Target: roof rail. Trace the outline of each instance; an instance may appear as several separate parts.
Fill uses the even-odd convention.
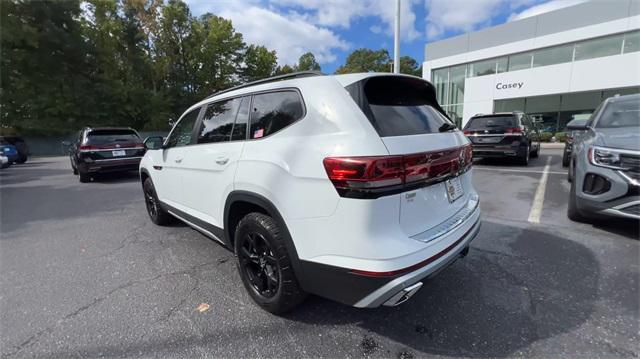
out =
[[[267,78],[250,82],[223,90],[212,94],[204,98],[207,99],[221,94],[240,89],[256,85],[285,80],[308,77],[317,76],[325,76],[325,74],[319,71],[303,71],[274,76]]]

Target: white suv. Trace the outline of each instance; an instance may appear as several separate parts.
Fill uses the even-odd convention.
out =
[[[242,282],[253,299],[267,311],[278,313],[291,309],[311,293],[357,307],[396,305],[408,299],[422,286],[422,281],[468,253],[469,244],[480,230],[479,198],[472,185],[472,150],[469,141],[450,121],[436,101],[434,86],[418,77],[377,73],[326,76],[318,73],[297,73],[255,82],[216,94],[194,105],[183,114],[165,141],[155,136],[144,141],[149,149],[141,162],[140,171],[148,212],[153,222],[162,225],[176,217],[235,252]]]

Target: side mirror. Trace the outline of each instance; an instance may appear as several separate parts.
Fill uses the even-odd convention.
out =
[[[567,125],[567,129],[573,131],[581,131],[589,129],[587,128],[589,127],[585,124],[579,124],[581,123],[574,124],[570,123]]]
[[[147,137],[144,141],[144,145],[148,150],[152,150],[161,149],[163,145],[164,141],[163,137],[161,136],[149,136],[151,137]]]

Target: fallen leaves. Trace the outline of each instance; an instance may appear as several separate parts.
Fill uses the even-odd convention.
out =
[[[210,305],[206,303],[202,303],[197,306],[196,310],[201,313],[208,311],[210,309]]]

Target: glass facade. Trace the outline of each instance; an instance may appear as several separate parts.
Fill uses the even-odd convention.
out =
[[[431,80],[436,88],[436,94],[438,101],[451,119],[461,126],[464,97],[464,83],[467,78],[520,70],[600,57],[640,51],[640,30],[626,33],[613,35],[521,53],[438,69],[432,70]],[[569,110],[557,107],[553,99],[532,99],[531,107],[538,101],[543,101],[540,105],[546,109],[540,113],[541,118],[549,124],[549,129],[563,127],[564,119],[571,115],[569,111],[582,111],[578,109]],[[514,99],[512,103],[495,101],[495,111],[505,111],[520,110],[524,107],[524,99]],[[566,115],[560,116],[561,111]],[[519,100],[523,102],[520,106]],[[557,102],[559,107],[561,102]]]
[[[544,132],[559,132],[564,130],[567,123],[579,115],[586,115],[591,114],[604,99],[617,95],[623,95],[636,93],[640,93],[640,87],[627,88],[562,94],[500,100],[494,100],[494,111],[499,112],[522,111],[526,113],[531,117],[542,122],[542,127]]]

